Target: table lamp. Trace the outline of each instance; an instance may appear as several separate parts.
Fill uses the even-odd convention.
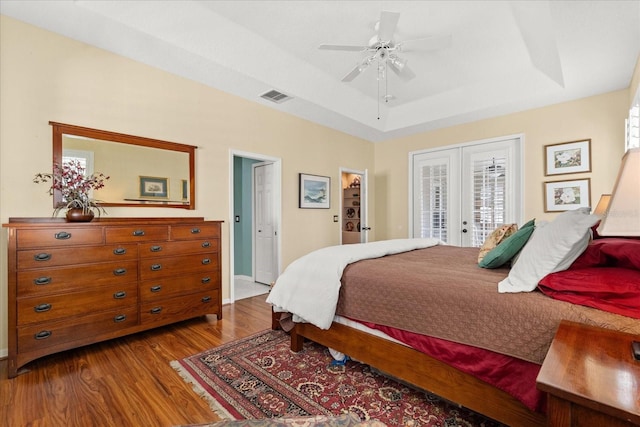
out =
[[[620,237],[633,236],[640,236],[640,148],[634,148],[628,150],[623,157],[621,164],[608,207],[602,219],[597,231],[600,236],[616,236]]]
[[[608,207],[597,230],[600,236],[640,236],[640,148],[634,148],[628,150],[623,157],[621,165]],[[640,361],[640,341],[633,340],[632,345],[632,352],[635,359]]]

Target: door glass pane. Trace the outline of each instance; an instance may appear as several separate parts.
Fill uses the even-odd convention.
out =
[[[473,221],[471,241],[471,246],[476,247],[480,247],[491,232],[499,226],[505,223],[506,215],[506,157],[498,158],[494,157],[489,159],[478,159],[474,160],[472,165],[473,193],[473,204],[472,211]]]
[[[436,165],[425,165],[420,168],[420,181],[419,195],[420,217],[420,237],[427,238],[437,238],[447,242],[447,187],[447,164],[438,164]]]

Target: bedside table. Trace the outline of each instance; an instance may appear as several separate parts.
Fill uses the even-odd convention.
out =
[[[634,359],[631,344],[632,340],[639,340],[638,336],[571,322],[563,321],[560,325],[537,378],[537,387],[547,393],[547,411],[548,425],[565,427],[586,426],[628,427],[640,425],[640,361]]]

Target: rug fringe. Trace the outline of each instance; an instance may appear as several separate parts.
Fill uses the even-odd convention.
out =
[[[178,360],[175,360],[170,362],[171,367],[181,376],[183,380],[191,385],[194,392],[207,402],[211,410],[219,417],[223,420],[237,420],[230,413],[203,388],[198,383],[190,373],[182,366]]]

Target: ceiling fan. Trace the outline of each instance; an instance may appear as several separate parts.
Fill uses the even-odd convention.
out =
[[[323,44],[318,47],[322,50],[351,51],[368,52],[367,56],[346,75],[342,78],[342,82],[350,82],[370,66],[373,62],[378,61],[378,72],[384,77],[385,65],[403,80],[408,81],[412,79],[417,75],[407,66],[407,60],[398,56],[398,52],[435,50],[451,46],[451,35],[437,36],[400,42],[394,40],[394,34],[396,30],[400,14],[395,12],[382,11],[380,18],[375,27],[377,33],[371,38],[367,46],[345,45],[337,45]]]

